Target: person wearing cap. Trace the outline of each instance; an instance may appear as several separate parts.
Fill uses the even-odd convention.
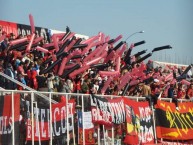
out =
[[[157,104],[157,100],[160,94],[160,84],[158,79],[154,79],[152,84],[151,85],[151,91],[152,101],[155,103],[153,104]]]

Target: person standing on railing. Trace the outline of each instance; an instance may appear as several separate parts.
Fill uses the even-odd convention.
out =
[[[179,110],[178,105],[178,101],[176,97],[177,96],[176,93],[176,87],[175,89],[174,84],[170,84],[170,88],[168,90],[168,98],[171,98],[173,103],[175,103],[176,107],[176,110]]]

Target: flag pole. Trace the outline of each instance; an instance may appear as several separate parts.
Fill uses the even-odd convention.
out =
[[[15,143],[15,128],[14,130],[15,126],[14,124],[15,120],[14,117],[15,119],[14,112],[14,95],[12,90],[11,94],[12,100],[12,121],[13,119],[12,123],[13,121],[12,125],[13,129],[12,136],[12,144],[14,145]]]
[[[98,139],[98,144],[100,144],[100,126],[98,124],[98,130],[97,128],[98,132],[98,137],[97,135]]]
[[[103,133],[104,141],[104,145],[106,145],[106,141],[105,134],[105,129],[103,124]]]
[[[114,124],[112,127],[112,145],[114,145]],[[112,99],[113,99],[112,95],[111,98]],[[113,115],[113,117],[114,117],[114,116]]]
[[[66,108],[67,112],[66,110],[67,116],[66,114],[67,124],[66,122],[67,126],[67,145],[69,145],[69,122],[68,118],[69,120],[68,115],[69,114],[68,110],[69,112],[68,107],[68,95],[67,93],[66,100]]]
[[[83,137],[83,145],[85,145],[85,137],[84,124],[84,99],[83,101],[84,98],[82,94],[81,98],[82,96],[82,123]]]
[[[72,114],[72,119],[73,131],[73,144],[75,145],[75,137],[74,124],[74,114]]]
[[[37,102],[34,102],[35,106],[35,107],[36,121],[39,123],[37,124],[38,130],[38,135],[39,145],[41,145],[40,131],[39,122],[38,115]]]
[[[50,132],[50,145],[52,145],[52,103],[51,105],[52,101],[51,103],[52,98],[51,94],[52,95],[50,91],[49,94],[49,101],[50,115],[49,113],[50,117],[49,121],[51,122],[49,122],[50,128],[49,126]]]
[[[34,96],[34,92],[32,92],[31,95],[31,115],[32,125],[31,123],[32,131],[32,145],[34,145],[34,113],[33,106]]]

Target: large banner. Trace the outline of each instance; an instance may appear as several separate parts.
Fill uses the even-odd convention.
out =
[[[17,23],[18,35],[22,34],[20,35],[24,36],[31,35],[31,26],[30,25],[18,24]],[[47,28],[39,27],[35,27],[35,29],[37,36],[42,36],[45,40],[49,41],[49,36],[48,29]]]
[[[16,37],[21,34],[23,36],[31,35],[31,26],[29,25],[19,24],[11,22],[4,21],[0,20],[0,26],[2,30],[3,33],[3,31],[6,32],[8,34],[13,33]],[[36,32],[37,36],[41,36],[47,41],[49,41],[49,35],[48,30],[47,28],[39,27],[35,27]]]
[[[125,98],[124,99],[126,115],[126,118],[127,134],[124,142],[127,144],[147,144],[154,143],[154,136],[153,127],[152,112],[148,102],[147,101],[143,102],[139,102]]]
[[[12,117],[12,99],[11,95],[0,96],[0,144],[3,145],[12,145],[12,135],[13,131],[12,126],[13,128],[13,123],[14,122],[14,123],[15,145],[19,145],[19,137],[20,133],[19,130],[19,126],[20,108],[20,95],[18,94],[14,94],[14,121],[13,120]]]
[[[72,131],[74,127],[74,119],[75,107],[75,103],[74,99],[68,101],[68,107],[66,106],[66,102],[63,102],[55,104],[52,105],[52,133],[53,139],[61,138],[59,137],[67,138],[67,130],[71,132],[73,132]],[[34,140],[37,141],[40,139],[41,141],[45,141],[50,139],[50,123],[49,125],[50,117],[50,112],[49,107],[45,107],[45,106],[40,105],[36,108],[34,108]],[[31,141],[32,139],[32,131],[31,116],[29,116],[27,123],[27,133],[26,140]],[[28,106],[28,111],[27,109],[28,114],[31,114],[30,108],[30,104],[28,103],[27,102]],[[68,115],[68,119],[67,117]]]
[[[6,32],[8,34],[12,33],[16,35],[17,38],[18,33],[17,28],[17,24],[16,23],[4,21],[0,20],[0,27],[2,32]]]
[[[103,124],[104,125],[110,126],[114,124],[120,124],[124,122],[125,122],[125,117],[124,100],[120,97],[121,98],[109,99],[102,97],[104,98],[95,95],[91,95],[91,103],[92,121],[95,123]]]
[[[189,140],[187,141],[158,141],[163,145],[193,145],[193,140]]]
[[[157,137],[160,138],[172,140],[186,140],[193,139],[193,103],[191,102],[189,102],[179,103],[179,111],[176,110],[176,107],[174,103],[167,102],[161,101],[160,100],[157,102],[156,111],[156,125]]]

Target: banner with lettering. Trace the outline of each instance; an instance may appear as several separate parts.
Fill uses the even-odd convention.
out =
[[[0,27],[2,32],[6,32],[6,34],[10,34],[11,33],[15,34],[16,38],[18,36],[17,25],[16,23],[4,21],[0,20]]]
[[[12,126],[13,128],[13,122],[14,122],[14,127],[15,141],[15,145],[19,145],[20,144],[19,140],[20,130],[19,122],[20,114],[20,95],[18,94],[14,94],[14,121],[13,121],[12,114],[12,96],[10,95],[0,96],[0,144],[3,145],[12,145],[12,135],[13,131]]]
[[[72,99],[68,101],[68,107],[66,107],[66,103],[65,101],[60,103],[54,104],[52,104],[52,130],[53,140],[56,139],[60,140],[60,137],[65,138],[66,138],[67,134],[67,126],[68,128],[68,132],[69,130],[72,135],[72,131],[74,127],[74,121],[75,105],[75,101],[76,100]],[[49,106],[38,105],[38,106],[36,109],[34,106],[34,140],[37,141],[40,139],[41,141],[45,141],[50,139],[50,127],[49,123],[50,117],[50,113]],[[33,140],[32,139],[32,130],[31,117],[29,116],[27,123],[27,134],[26,139],[29,141]],[[30,110],[29,103],[28,104],[29,106],[27,107],[28,109],[27,111],[29,115],[31,112]],[[67,117],[67,113],[68,115],[68,120]],[[70,135],[71,137],[73,136],[71,135]],[[67,124],[68,122],[68,126]]]
[[[30,25],[18,24],[17,23],[18,35],[22,34],[20,35],[24,36],[31,35],[31,26]],[[49,36],[48,29],[47,28],[39,27],[35,27],[36,34],[38,37],[41,36],[47,41],[49,41]]]
[[[85,144],[95,144],[94,133],[94,123],[93,125],[92,120],[91,111],[87,112],[83,112],[83,113],[80,111],[78,111],[78,144],[83,144],[83,125],[84,127],[84,134]]]
[[[124,101],[122,97],[119,98],[109,99],[102,97],[97,96],[95,95],[91,95],[91,105],[92,121],[95,123],[104,124],[102,125],[112,126],[114,124],[120,124],[124,122],[125,122],[125,116]]]
[[[160,141],[162,140],[158,141],[163,145],[193,145],[193,140],[181,141]]]
[[[154,143],[154,136],[153,127],[152,112],[148,102],[147,101],[143,102],[139,102],[125,98],[124,98],[126,117],[126,123],[127,133],[124,142],[127,144],[141,144]]]
[[[158,100],[156,107],[156,125],[157,137],[160,138],[172,140],[186,140],[193,139],[193,102],[188,102],[178,103],[179,108],[179,112],[177,109],[176,111],[176,107],[174,103],[166,102]]]
[[[17,37],[19,35],[25,36],[30,35],[31,35],[31,27],[30,25],[20,24],[12,22],[4,21],[0,20],[0,26],[2,30],[0,31],[5,32],[7,33],[5,34],[9,34],[12,33]],[[47,28],[39,27],[35,27],[36,35],[38,36],[42,36],[45,40],[49,42],[50,40],[48,30]]]

